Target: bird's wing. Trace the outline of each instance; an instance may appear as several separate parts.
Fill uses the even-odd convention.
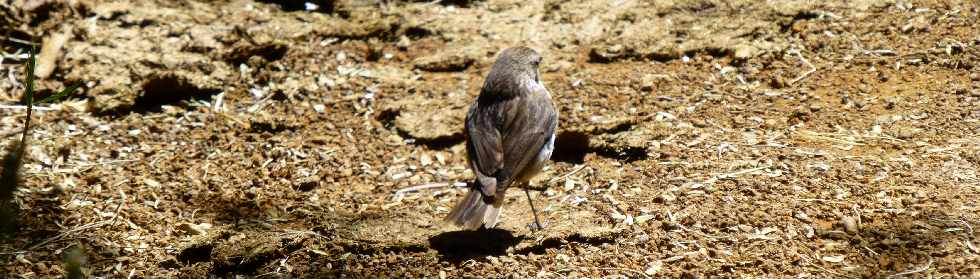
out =
[[[503,166],[504,158],[502,137],[496,125],[496,111],[500,104],[499,102],[481,104],[479,98],[471,107],[466,117],[464,131],[466,139],[469,162],[476,176],[479,187],[484,196],[494,196],[497,189],[497,182],[496,175]]]
[[[506,118],[503,123],[503,145],[505,162],[498,175],[498,183],[510,184],[527,167],[537,159],[541,150],[547,142],[554,134],[557,127],[558,116],[547,91],[544,87],[537,87],[535,92],[516,98],[506,109],[513,112],[503,114]],[[504,191],[506,187],[504,188],[497,191]]]

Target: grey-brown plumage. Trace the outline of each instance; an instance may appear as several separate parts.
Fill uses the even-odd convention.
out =
[[[467,194],[450,212],[446,220],[467,229],[477,229],[482,225],[488,228],[494,227],[498,221],[506,190],[511,186],[525,186],[528,181],[539,172],[552,153],[558,120],[558,115],[548,91],[541,82],[538,68],[542,58],[536,51],[526,47],[512,47],[501,52],[486,79],[477,99],[471,106],[465,120],[465,132],[469,163],[477,179]],[[536,227],[541,227],[531,202]]]

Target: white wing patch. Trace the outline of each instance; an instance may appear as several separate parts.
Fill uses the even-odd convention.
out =
[[[549,160],[554,150],[555,134],[552,134],[549,139],[547,143],[543,146],[538,155],[537,160],[536,160],[538,164],[542,164],[543,166],[543,162]]]

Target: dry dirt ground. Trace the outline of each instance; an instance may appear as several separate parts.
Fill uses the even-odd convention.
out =
[[[4,36],[0,88],[3,144],[13,140],[26,115],[19,103],[28,41],[43,44],[39,63],[41,95],[76,83],[84,86],[66,101],[39,109],[23,185],[16,195],[20,226],[0,244],[1,272],[13,278],[60,277],[67,251],[83,251],[85,272],[104,278],[310,277],[671,278],[980,278],[980,25],[975,1],[714,1],[563,0],[319,1],[312,11],[294,1],[190,1],[10,0],[0,3]],[[532,195],[549,228],[534,233],[527,228],[532,214],[522,192],[511,190],[499,228],[465,233],[440,221],[465,190],[451,185],[471,179],[461,138],[463,112],[476,94],[498,51],[521,43],[537,49],[546,57],[541,70],[562,117],[554,162],[536,180],[550,189]],[[420,184],[423,190],[396,192]]]

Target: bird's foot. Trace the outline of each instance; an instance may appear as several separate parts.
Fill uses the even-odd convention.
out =
[[[537,222],[536,221],[527,225],[530,230],[532,231],[536,231],[543,230],[545,227],[545,225]]]
[[[543,192],[547,190],[549,188],[546,186],[540,186],[528,184],[525,187],[526,189],[534,191]]]

